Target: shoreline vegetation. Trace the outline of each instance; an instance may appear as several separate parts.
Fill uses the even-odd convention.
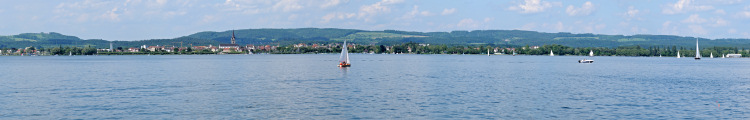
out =
[[[548,55],[550,51],[558,55],[572,55],[587,56],[591,50],[597,56],[676,56],[678,52],[683,56],[695,56],[695,41],[700,41],[701,55],[707,57],[711,54],[718,56],[729,54],[740,54],[745,58],[750,52],[745,48],[750,48],[750,39],[733,39],[727,38],[713,39],[668,35],[613,35],[582,33],[571,33],[565,32],[551,33],[517,30],[484,30],[437,32],[422,32],[391,30],[374,31],[370,30],[327,28],[306,28],[276,29],[268,28],[266,29],[245,29],[221,31],[222,32],[206,31],[170,39],[155,39],[128,41],[93,39],[83,39],[73,36],[53,32],[45,33],[24,33],[16,35],[0,36],[0,55],[36,56],[73,55],[163,55],[208,54],[307,54],[340,53],[342,41],[348,41],[349,53],[386,54],[509,54],[516,53],[520,55]]]
[[[646,48],[638,46],[623,46],[614,48],[600,47],[572,47],[560,45],[525,46],[517,47],[493,46],[459,46],[437,45],[422,44],[413,42],[410,42],[401,44],[389,46],[381,45],[368,45],[348,44],[350,53],[379,54],[469,54],[486,55],[487,53],[497,55],[511,55],[515,53],[519,55],[549,55],[549,50],[558,55],[569,56],[587,56],[591,50],[597,56],[633,56],[648,57],[652,56],[673,57],[679,52],[681,56],[695,56],[695,49],[674,46],[668,47],[650,47]],[[42,48],[28,47],[20,49],[16,48],[0,48],[0,55],[5,56],[47,56],[88,55],[206,55],[239,54],[332,54],[341,52],[341,44],[336,43],[332,44],[304,44],[300,43],[286,46],[247,46],[227,48],[210,47],[202,46],[180,47],[175,46],[169,47],[159,46],[155,47],[153,46],[137,48],[128,48],[118,47],[111,50],[91,47],[60,46],[52,48]],[[720,57],[726,54],[742,54],[742,57],[748,57],[750,50],[743,49],[739,49],[735,47],[705,47],[700,50],[702,57],[709,57],[710,54]]]

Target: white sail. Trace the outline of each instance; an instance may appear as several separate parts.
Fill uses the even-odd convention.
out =
[[[554,54],[552,50],[550,50],[550,56],[554,56]]]
[[[677,54],[677,58],[681,58],[679,57],[681,56],[678,50]]]
[[[592,56],[593,58],[594,54],[592,50],[591,50],[589,54],[589,56]]]
[[[696,39],[696,54],[695,59],[700,59],[701,57],[699,52],[698,39]]]
[[[712,54],[712,51],[710,54],[710,58],[714,58]]]
[[[487,53],[487,55],[490,56],[490,50],[488,48]]]
[[[343,45],[341,53],[340,60],[339,62],[345,62],[351,64],[351,63],[348,56],[348,51],[347,47],[346,40],[345,40]]]

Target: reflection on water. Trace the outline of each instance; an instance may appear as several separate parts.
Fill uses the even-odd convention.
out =
[[[0,84],[0,119],[224,119],[243,119],[247,118],[266,119],[749,119],[750,100],[746,95],[750,93],[749,59],[704,59],[697,61],[690,59],[627,57],[594,57],[596,64],[579,64],[576,60],[590,57],[568,56],[496,56],[466,55],[365,55],[355,54],[350,57],[358,64],[349,68],[336,67],[338,55],[217,55],[195,56],[111,56],[1,57],[0,62]]]
[[[347,75],[347,74],[349,67],[340,67],[342,75],[342,77],[346,77]]]

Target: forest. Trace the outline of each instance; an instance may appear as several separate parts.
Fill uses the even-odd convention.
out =
[[[521,55],[549,55],[551,51],[558,55],[585,56],[592,52],[597,56],[642,56],[646,57],[663,56],[677,56],[678,50],[680,55],[690,57],[695,56],[695,49],[673,46],[666,46],[662,47],[658,46],[647,47],[635,46],[622,46],[614,48],[600,47],[573,47],[554,44],[552,45],[509,47],[498,47],[481,45],[477,46],[459,46],[437,45],[430,45],[413,42],[409,42],[400,44],[388,46],[384,45],[355,45],[349,49],[349,53],[376,54],[489,54],[511,55],[514,53]],[[19,51],[12,53],[4,52],[4,55],[20,55],[24,54],[28,55],[32,54],[43,55],[184,55],[207,54],[241,54],[258,53],[281,54],[306,54],[337,53],[341,51],[342,46],[328,47],[314,47],[310,46],[296,47],[291,44],[286,46],[280,46],[275,49],[260,50],[243,48],[239,51],[233,50],[229,52],[212,51],[207,49],[201,50],[194,50],[190,47],[183,47],[187,49],[172,48],[172,51],[160,50],[150,51],[144,48],[140,48],[138,52],[113,52],[98,50],[90,46],[82,47],[61,46],[49,48],[41,48],[29,47],[20,49],[14,48],[0,48],[3,51]],[[742,49],[734,47],[709,47],[700,49],[701,56],[708,57],[712,54],[717,57],[727,54],[742,54],[744,58],[750,56],[750,50]],[[113,50],[122,51],[126,48],[118,47]]]
[[[564,49],[560,48],[561,53],[576,54],[576,48],[582,48],[601,49],[604,54],[618,55],[611,52],[606,52],[602,49],[616,50],[621,50],[633,47],[648,50],[651,55],[654,50],[664,55],[671,55],[674,50],[682,48],[686,50],[694,46],[697,39],[700,43],[701,48],[715,48],[723,50],[729,48],[740,50],[750,47],[750,39],[713,39],[667,35],[609,35],[585,33],[548,33],[532,31],[514,30],[483,30],[439,32],[418,32],[391,30],[374,31],[351,29],[323,28],[298,28],[294,29],[250,29],[230,30],[218,32],[211,31],[201,32],[169,39],[157,39],[126,41],[117,40],[83,39],[77,37],[54,32],[44,33],[25,33],[16,35],[0,36],[0,48],[25,48],[30,47],[41,48],[68,47],[107,49],[111,43],[116,47],[124,47],[124,48],[145,46],[173,46],[177,47],[204,46],[230,43],[230,38],[234,32],[239,46],[250,45],[265,45],[286,46],[294,44],[326,44],[348,42],[360,45],[377,46],[381,45],[388,46],[401,45],[410,42],[428,44],[437,46],[474,48],[481,47],[521,48],[525,46],[540,46],[551,45],[568,46]],[[627,55],[645,55],[641,51]],[[527,53],[539,53],[531,50]],[[456,51],[445,51],[451,53]]]

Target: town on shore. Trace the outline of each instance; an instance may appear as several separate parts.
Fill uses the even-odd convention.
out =
[[[624,46],[615,48],[597,47],[572,47],[560,45],[523,46],[517,47],[489,46],[480,45],[478,46],[459,46],[437,45],[423,44],[412,42],[388,46],[384,45],[364,45],[352,43],[346,43],[350,53],[381,54],[483,54],[506,55],[546,55],[552,53],[560,55],[586,56],[591,51],[597,56],[677,56],[678,52],[683,56],[694,56],[695,50],[690,48],[672,46],[670,47],[653,47],[643,48],[639,46]],[[143,45],[139,47],[116,47],[110,44],[110,48],[96,48],[88,46],[84,47],[66,46],[62,46],[50,48],[37,48],[33,47],[19,48],[0,48],[0,55],[9,56],[40,56],[85,55],[190,55],[213,54],[313,54],[336,53],[341,51],[342,43],[320,44],[310,44],[301,43],[286,46],[272,45],[254,45],[250,44],[242,46],[235,44],[226,44],[199,46],[155,45]],[[739,49],[735,47],[708,47],[700,50],[702,56],[707,57],[710,55],[718,56],[737,57],[748,57],[750,50],[743,49]]]

